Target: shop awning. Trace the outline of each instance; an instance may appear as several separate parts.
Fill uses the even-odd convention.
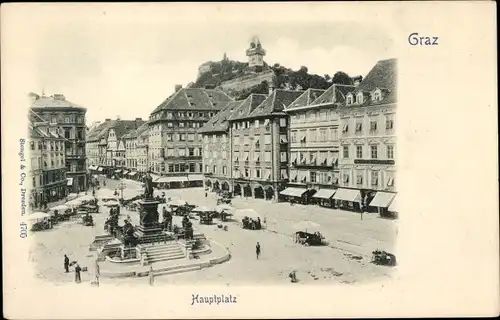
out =
[[[394,196],[392,202],[391,202],[389,207],[388,208],[389,211],[394,212],[399,212],[399,209],[397,203],[397,196],[398,195]]]
[[[288,188],[284,189],[284,190],[280,192],[280,195],[289,196],[291,196],[293,192],[293,190],[296,188]]]
[[[347,201],[355,202],[360,200],[360,191],[358,190],[350,189],[346,189],[338,188],[333,198],[333,199]]]
[[[129,171],[124,171],[123,173],[124,175],[129,173]]]
[[[97,168],[98,167],[94,165],[90,165],[89,168],[91,170],[96,170]]]
[[[203,175],[195,174],[191,174],[193,175],[188,175],[188,180],[191,181],[203,181]]]
[[[158,183],[162,183],[177,182],[181,182],[188,181],[187,177],[185,176],[175,176],[171,177],[160,177],[154,182]]]
[[[134,171],[130,172],[127,174],[130,176],[134,176],[138,173]]]
[[[151,178],[152,176],[152,181],[155,182],[161,177],[161,176],[153,174],[150,174]]]
[[[104,168],[103,167],[99,167],[97,171],[102,172]]]
[[[120,170],[115,170],[114,173],[120,173],[122,171]]]
[[[302,197],[302,196],[307,190],[308,189],[296,188],[295,189],[292,194],[292,196],[298,197]]]
[[[372,200],[369,205],[372,206],[385,208],[389,206],[394,198],[396,194],[395,193],[381,192],[377,192],[375,196]]]
[[[73,184],[73,178],[67,178],[67,186],[72,186]]]
[[[302,188],[298,188],[290,187],[280,192],[281,195],[290,196],[301,197],[307,190]]]
[[[316,192],[313,196],[313,198],[329,199],[335,194],[336,190],[330,189],[320,189],[320,190]]]

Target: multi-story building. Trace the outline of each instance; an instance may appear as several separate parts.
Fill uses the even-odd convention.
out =
[[[125,156],[126,153],[125,142],[123,138],[126,134],[136,130],[145,123],[141,118],[137,118],[134,120],[125,120],[117,119],[115,120],[107,119],[97,127],[89,133],[88,142],[90,146],[88,150],[93,154],[97,153],[97,156],[92,156],[98,160],[92,160],[97,162],[97,167],[91,167],[91,170],[95,170],[96,172],[105,174],[110,177],[115,176],[122,177],[123,171],[126,167]]]
[[[189,175],[202,181],[202,135],[198,131],[209,119],[213,117],[229,103],[232,99],[220,90],[196,88],[184,88],[176,85],[175,92],[154,110],[150,115],[149,128],[149,148],[148,152],[151,171],[158,176],[166,176],[159,182],[170,183],[185,182],[189,181]]]
[[[205,178],[204,182],[204,186],[216,190],[220,189],[230,191],[232,190],[231,175],[231,155],[230,151],[231,145],[229,135],[229,125],[228,120],[236,109],[244,101],[235,101],[228,103],[226,107],[208,121],[198,132],[202,134],[203,138],[202,152],[203,174]]]
[[[347,94],[345,101],[338,109],[339,123],[340,154],[339,163],[340,177],[339,188],[333,197],[343,205],[358,207],[369,207],[387,208],[394,199],[395,195],[395,169],[396,141],[394,125],[397,99],[396,59],[379,61],[356,88]]]
[[[123,173],[124,176],[132,178],[137,178],[138,176],[137,174],[139,166],[139,154],[142,150],[138,147],[139,143],[139,136],[146,132],[146,147],[147,145],[147,137],[148,123],[146,122],[137,129],[123,136],[123,140],[125,145],[125,164],[126,172]],[[147,156],[147,152],[145,152],[145,156]]]
[[[65,158],[65,140],[57,124],[51,124],[44,121],[29,123],[30,140],[29,138],[30,152],[30,158],[29,177],[31,177],[30,204],[31,209],[40,208],[44,203],[61,200],[65,197],[67,184]]]
[[[277,199],[279,191],[283,190],[288,179],[288,115],[284,112],[285,108],[298,98],[303,92],[298,91],[276,90],[269,95],[252,94],[234,110],[229,119],[230,125],[231,156],[233,192],[244,196],[271,199]]]
[[[87,165],[88,171],[94,171],[97,169],[98,165],[98,145],[97,141],[89,141],[89,137],[93,136],[101,123],[100,121],[94,121],[93,123],[86,128],[86,153],[87,159],[86,163]]]
[[[304,202],[308,202],[312,196],[319,199],[330,200],[338,186],[339,175],[338,164],[339,151],[338,122],[337,108],[345,102],[346,95],[356,87],[350,86],[334,84],[326,90],[309,89],[285,110],[290,116],[290,172],[289,187],[280,194],[303,198]],[[331,200],[324,204],[332,204]]]
[[[150,168],[149,157],[149,151],[148,153],[149,147],[149,123],[146,123],[139,128],[137,132],[137,142],[136,146],[137,164],[137,175],[133,178],[141,179]]]
[[[30,116],[32,122],[46,122],[59,128],[61,133],[64,136],[65,152],[66,176],[68,180],[67,185],[68,191],[73,192],[78,192],[87,189],[88,185],[87,177],[86,154],[86,130],[85,117],[87,109],[70,102],[61,94],[55,94],[49,97],[32,94],[32,102]]]

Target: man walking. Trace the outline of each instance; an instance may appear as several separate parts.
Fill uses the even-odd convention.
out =
[[[259,242],[257,242],[256,249],[256,257],[258,260],[261,252],[261,248]]]
[[[69,259],[65,253],[64,258],[64,264],[65,272],[68,273],[69,271]]]

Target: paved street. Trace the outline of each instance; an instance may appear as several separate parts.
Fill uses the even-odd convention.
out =
[[[379,218],[375,214],[365,215],[361,221],[359,213],[332,210],[314,206],[296,205],[292,207],[287,203],[274,203],[262,200],[235,198],[232,205],[237,208],[254,208],[267,222],[267,229],[256,231],[244,230],[234,221],[227,222],[228,231],[223,231],[215,225],[207,226],[194,221],[194,227],[211,239],[216,241],[229,249],[232,256],[230,261],[217,266],[196,272],[158,277],[155,281],[158,285],[173,283],[185,284],[198,283],[223,283],[229,285],[256,283],[289,283],[287,276],[291,270],[296,270],[300,283],[347,283],[373,281],[380,277],[388,277],[391,269],[374,265],[369,262],[371,251],[377,248],[391,251],[393,247],[396,222]],[[92,255],[87,249],[95,234],[103,234],[103,224],[108,213],[94,214],[96,226],[92,227],[85,227],[78,221],[63,222],[51,230],[40,232],[32,235],[36,249],[31,252],[31,260],[37,263],[37,277],[57,282],[72,282],[75,275],[63,273],[63,256],[66,252],[72,260],[78,260],[82,266],[91,266]],[[311,220],[320,224],[324,235],[329,242],[329,246],[321,247],[304,247],[292,242],[293,225],[300,220]],[[215,206],[216,201],[213,193],[209,193],[206,199],[202,188],[166,190],[167,197],[179,197],[193,204]],[[130,284],[134,282],[147,282],[147,279],[102,279],[103,283]],[[141,192],[140,183],[131,181],[125,181],[128,191]],[[255,246],[258,241],[262,247],[262,258],[257,260],[255,256]],[[107,181],[107,188],[113,189],[120,181]],[[138,214],[132,211],[130,215],[134,224],[138,223]],[[359,261],[349,257],[350,254],[363,257]],[[88,276],[85,272],[82,281],[89,281]],[[122,219],[129,213],[123,210]]]

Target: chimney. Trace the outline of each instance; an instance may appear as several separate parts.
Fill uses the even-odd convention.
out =
[[[175,92],[177,92],[182,89],[182,85],[177,84],[176,86],[175,84]]]
[[[60,100],[64,101],[65,100],[65,96],[62,94],[54,94],[53,97],[54,100]]]
[[[110,118],[106,118],[105,121],[106,122],[108,122],[112,120]]]
[[[142,118],[135,118],[136,121],[142,121]]]

